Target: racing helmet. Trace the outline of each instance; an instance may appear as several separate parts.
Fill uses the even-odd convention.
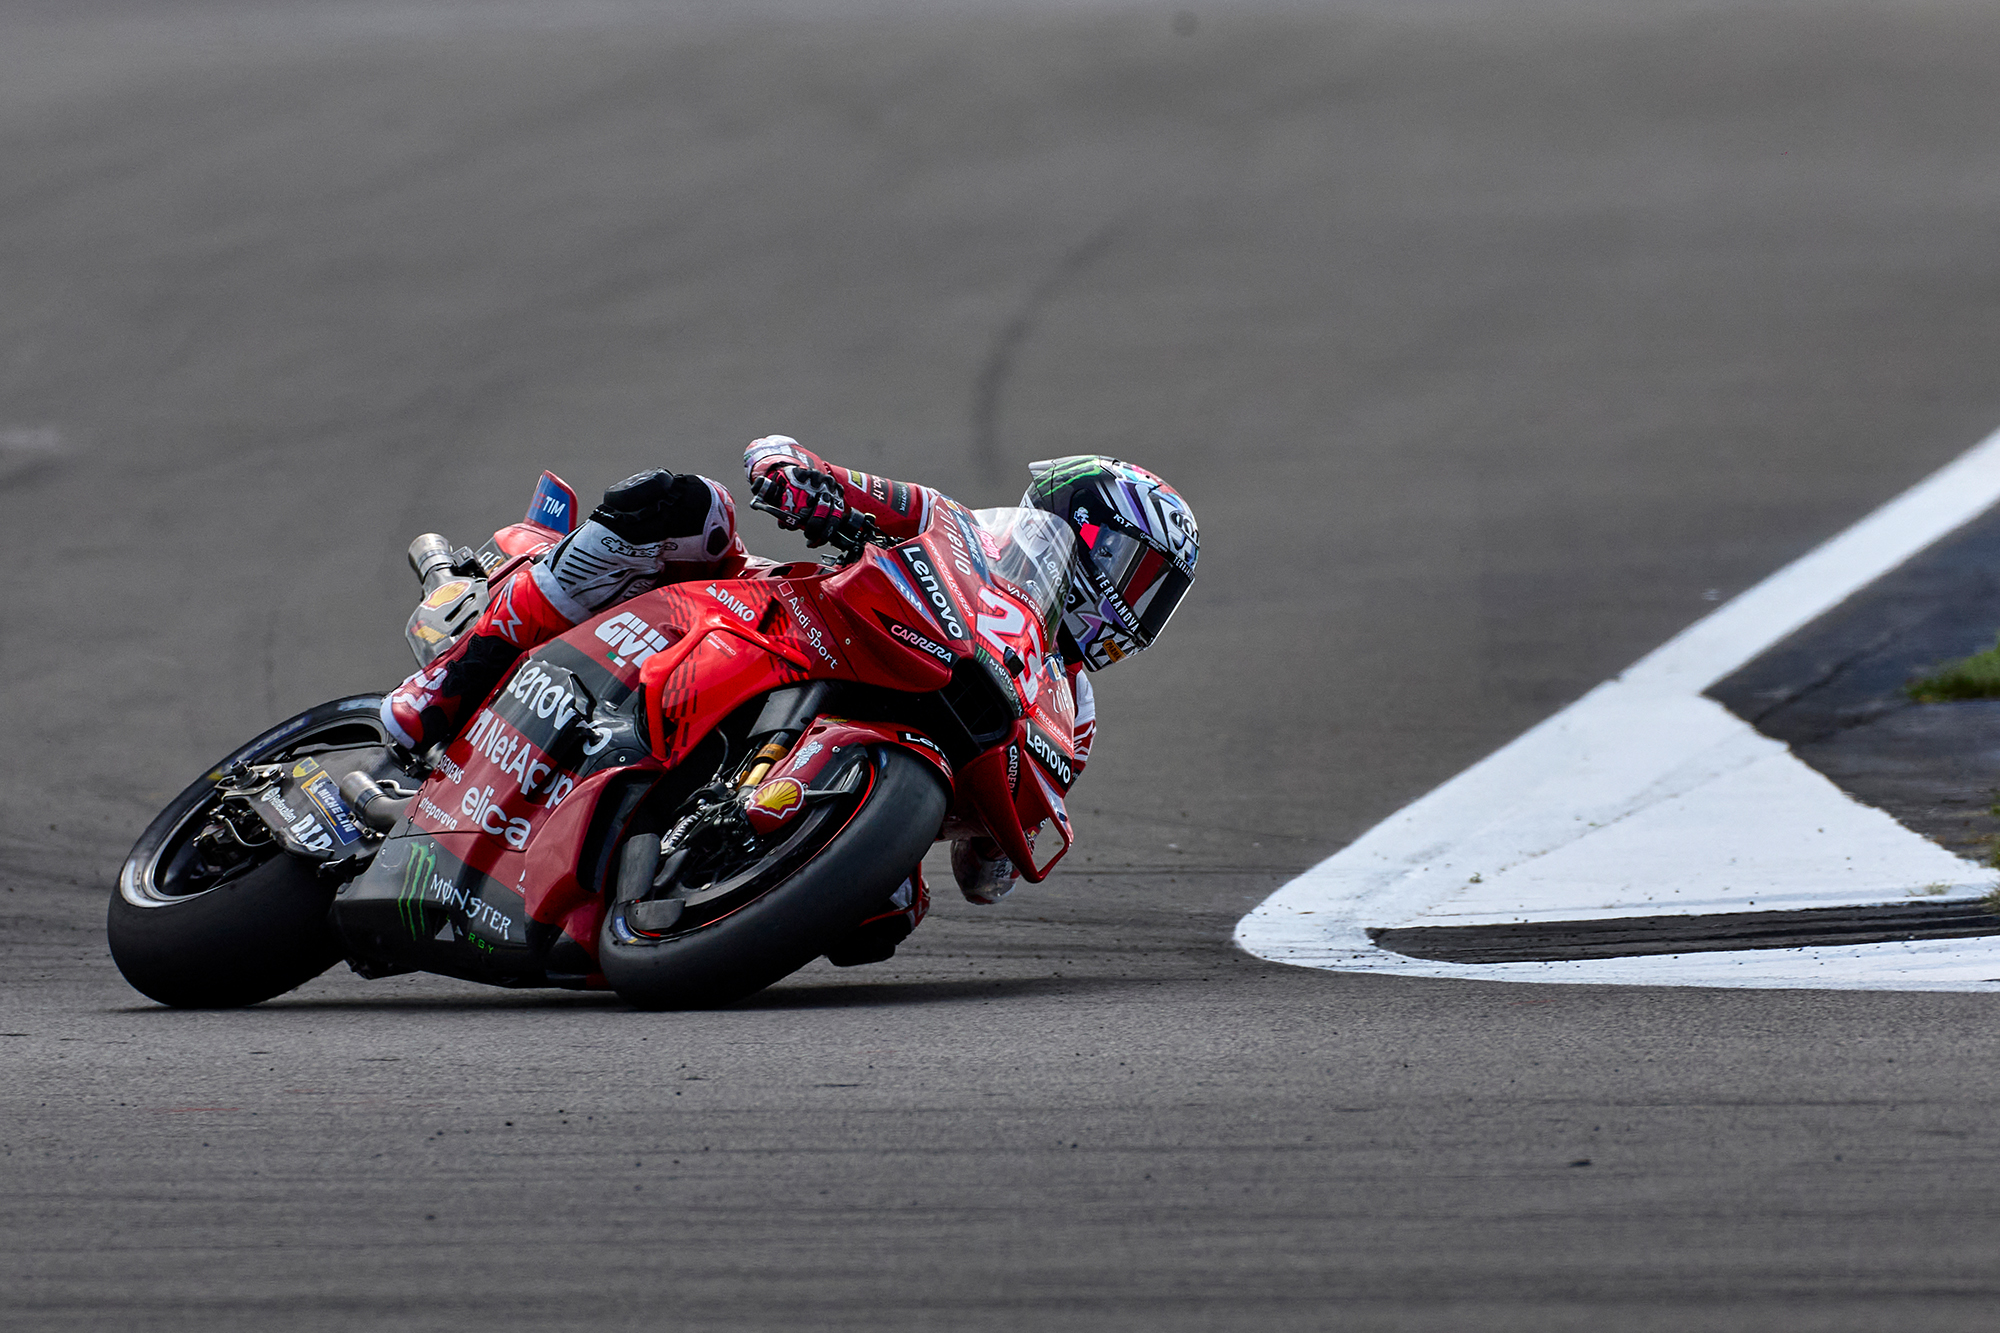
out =
[[[1066,655],[1094,671],[1150,647],[1167,624],[1192,583],[1199,548],[1198,527],[1190,508],[1174,488],[1147,469],[1106,456],[1073,456],[1030,463],[1031,482],[1020,504],[1062,516],[1078,535],[1059,639]]]

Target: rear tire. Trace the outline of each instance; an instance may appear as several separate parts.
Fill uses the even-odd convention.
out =
[[[326,971],[343,956],[342,944],[327,918],[336,886],[320,881],[316,865],[276,852],[209,887],[186,877],[187,843],[210,819],[219,775],[235,762],[268,763],[318,744],[385,743],[378,717],[380,695],[360,695],[324,703],[281,724],[235,751],[181,793],[146,829],[123,865],[109,905],[107,928],[111,954],[122,975],[134,988],[159,1003],[181,1008],[222,1008],[252,1005],[290,991]]]
[[[945,813],[948,793],[934,767],[897,746],[876,749],[874,782],[860,807],[822,850],[795,873],[751,903],[721,919],[681,935],[652,940],[623,929],[623,909],[613,908],[599,934],[599,964],[608,982],[627,1002],[646,1009],[715,1007],[737,1001],[772,984],[809,963],[895,889],[933,841]]]
[[[177,1008],[230,1008],[248,1006],[290,991],[323,973],[342,958],[342,946],[327,921],[335,886],[320,883],[314,865],[280,854],[224,884],[165,907],[139,908],[115,894],[111,900],[108,927],[112,956],[129,984],[153,1000]]]

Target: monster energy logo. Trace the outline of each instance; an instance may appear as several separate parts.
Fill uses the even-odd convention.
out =
[[[1077,478],[1094,470],[1100,461],[1096,456],[1072,456],[1050,461],[1043,466],[1045,470],[1033,473],[1031,489],[1038,495],[1049,497]]]
[[[413,940],[423,938],[423,914],[422,905],[436,868],[437,859],[435,848],[426,842],[414,850],[404,872],[402,883],[396,900],[398,917]]]

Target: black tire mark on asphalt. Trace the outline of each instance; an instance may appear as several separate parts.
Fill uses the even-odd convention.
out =
[[[1986,899],[1907,902],[1865,907],[1839,907],[1785,911],[1436,927],[1371,928],[1366,933],[1378,946],[1407,956],[1462,964],[1572,960],[1702,952],[1756,950],[2000,935],[2000,916]]]
[[[997,330],[974,382],[971,409],[973,461],[989,480],[1000,480],[1001,466],[998,423],[1001,399],[1011,379],[1020,349],[1035,330],[1047,306],[1110,247],[1127,225],[1135,210],[1127,210],[1097,228],[1071,249],[1045,274],[1014,314]]]

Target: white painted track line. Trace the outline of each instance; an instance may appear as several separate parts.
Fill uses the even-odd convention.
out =
[[[1867,517],[1706,616],[1624,672],[1620,678],[1698,694],[1790,634],[2000,501],[2000,430]]]
[[[1622,674],[1388,819],[1272,895],[1239,923],[1235,941],[1258,958],[1329,970],[1571,983],[1957,990],[2000,988],[2000,938],[1541,963],[1459,965],[1414,959],[1374,947],[1366,928],[1769,910],[1893,902],[1927,891],[1962,898],[2000,886],[2000,874],[1963,860],[1855,800],[1700,692],[2000,500],[2000,431],[1912,489],[1696,623]]]

